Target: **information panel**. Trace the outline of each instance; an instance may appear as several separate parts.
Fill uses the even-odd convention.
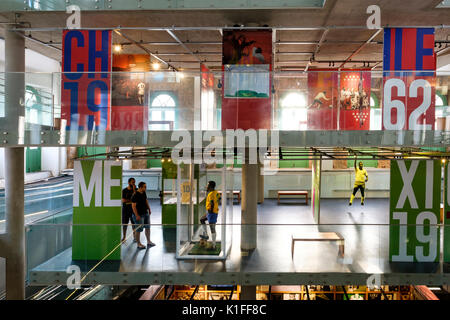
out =
[[[96,129],[102,131],[110,129],[110,83],[111,61],[111,31],[105,30],[63,30],[62,66],[61,103],[61,118],[66,120],[67,130],[91,130]]]
[[[435,106],[436,56],[434,50],[434,28],[385,28],[384,33],[384,55],[383,59],[384,81],[383,124],[383,130],[434,130],[435,122]]]
[[[441,183],[441,165],[439,160],[392,160],[390,175],[390,239],[389,254],[391,262],[439,262],[439,229],[437,225],[439,223]]]
[[[121,220],[121,208],[122,162],[118,161],[94,160],[83,160],[74,162],[73,224],[72,247],[72,260],[78,260],[120,260]]]

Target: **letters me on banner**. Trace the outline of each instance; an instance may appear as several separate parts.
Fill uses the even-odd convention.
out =
[[[102,131],[110,129],[110,88],[111,56],[111,31],[105,30],[63,30],[62,67],[61,104],[61,118],[66,120],[67,130],[91,130],[96,129]]]
[[[384,32],[384,48],[383,67],[384,73],[383,130],[434,130],[435,122],[435,95],[436,73],[436,56],[434,52],[434,28],[386,28]]]

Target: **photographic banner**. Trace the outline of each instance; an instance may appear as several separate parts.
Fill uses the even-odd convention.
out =
[[[112,112],[112,130],[125,130],[148,131],[149,88],[149,80],[145,73],[150,71],[150,56],[145,54],[137,55],[121,54],[119,55],[113,55],[113,69],[114,73],[112,77],[112,104],[111,108]]]
[[[390,217],[389,250],[390,261],[395,262],[439,262],[440,242],[439,229],[438,225],[440,214],[441,182],[441,162],[437,160],[392,160],[390,172]]]
[[[272,69],[272,30],[223,30],[223,69],[224,73],[223,77],[222,120],[222,130],[229,129],[271,129],[272,105],[271,100],[272,90],[270,73]]]
[[[102,131],[110,129],[110,83],[111,61],[111,31],[105,30],[64,30],[62,42],[62,56],[61,113],[61,118],[67,120],[67,130],[91,130],[96,129]]]
[[[340,130],[370,130],[370,106],[371,84],[371,76],[370,69],[353,69],[351,70],[343,70],[340,74],[340,87],[339,106],[340,104],[339,126]]]
[[[120,247],[121,235],[121,213],[122,165],[122,161],[92,160],[76,160],[74,161],[73,216],[72,253],[72,260],[100,260],[106,257],[106,260],[120,260],[121,251]]]
[[[382,124],[383,130],[434,130],[435,122],[436,56],[434,50],[434,28],[385,28],[384,33],[383,79],[384,85],[383,117]]]
[[[307,130],[336,130],[337,128],[338,111],[337,107],[338,97],[338,73],[336,69],[316,69],[308,71],[308,90],[307,123]]]

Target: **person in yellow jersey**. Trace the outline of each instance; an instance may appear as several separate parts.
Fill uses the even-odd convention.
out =
[[[208,240],[209,238],[207,231],[206,221],[208,221],[210,228],[212,239],[212,249],[216,249],[216,233],[215,226],[217,221],[218,211],[218,203],[219,195],[217,191],[215,190],[216,184],[214,181],[209,181],[207,187],[207,191],[208,193],[206,201],[206,208],[207,212],[200,220],[203,230],[203,234],[199,235],[203,239]]]
[[[358,188],[361,192],[361,205],[364,205],[364,198],[365,184],[368,180],[368,176],[367,172],[364,168],[363,170],[363,164],[361,160],[358,164],[358,168],[356,165],[357,159],[355,156],[354,166],[355,170],[355,180],[353,192],[350,199],[349,206],[351,206],[356,194],[358,190]]]

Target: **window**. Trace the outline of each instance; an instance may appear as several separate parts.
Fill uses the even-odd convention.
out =
[[[156,93],[156,94],[151,103],[150,107],[150,111],[149,130],[170,130],[174,128],[176,102],[174,96],[170,93]]]
[[[379,105],[379,101],[377,96],[372,91],[370,99],[370,130],[381,130],[382,128],[382,113]]]
[[[280,104],[281,108],[279,122],[279,126],[280,130],[307,130],[307,110],[306,108],[307,104],[306,99],[304,94],[296,92],[289,93],[281,99]]]

